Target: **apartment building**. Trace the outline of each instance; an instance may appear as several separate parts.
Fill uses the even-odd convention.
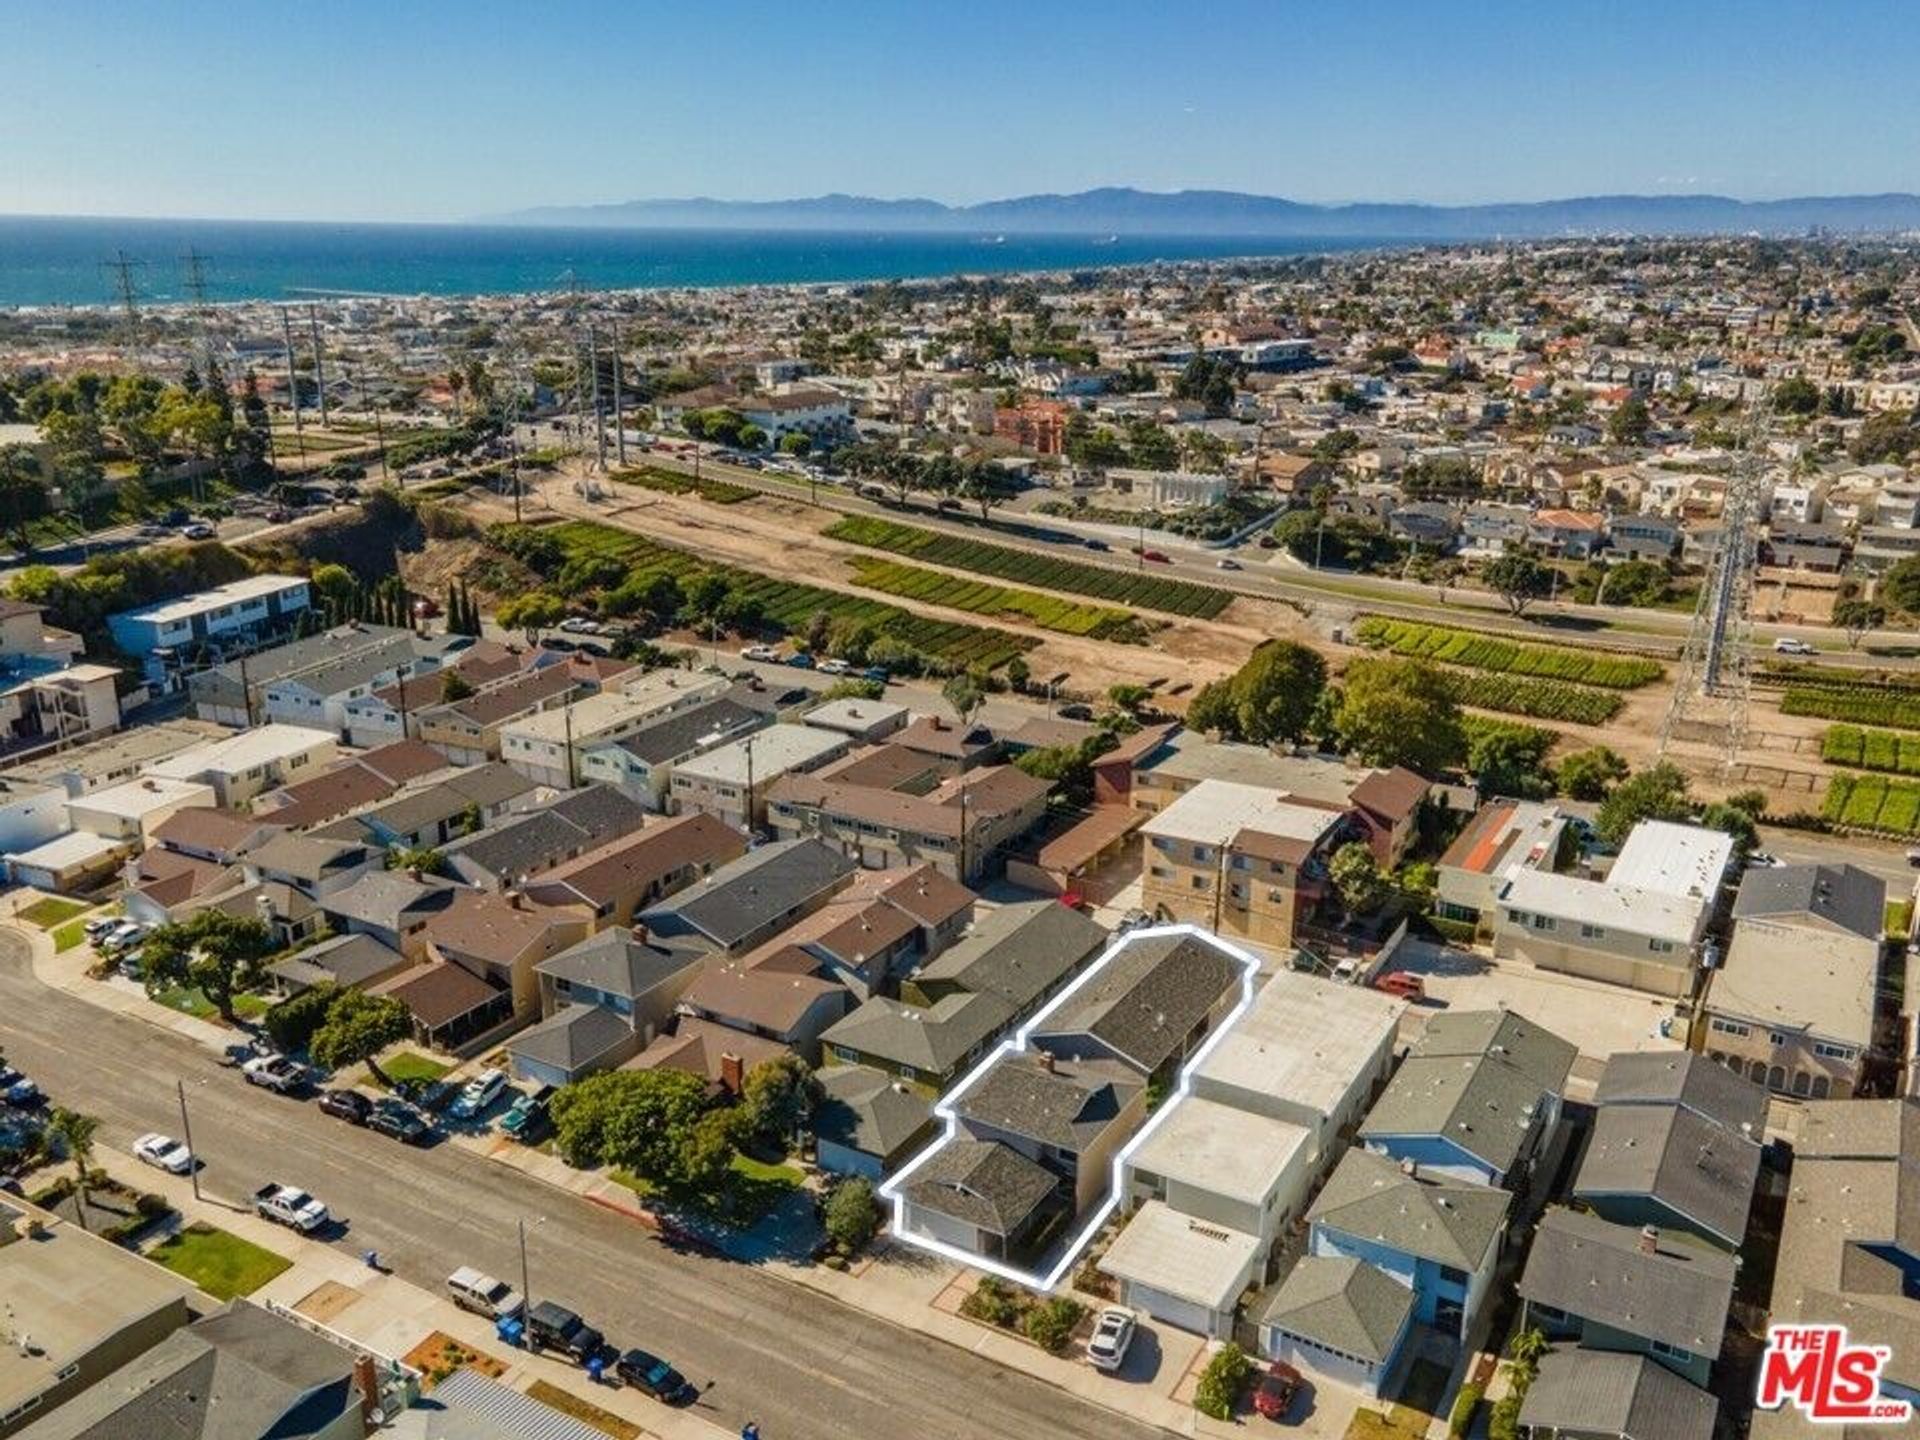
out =
[[[768,795],[788,775],[804,775],[846,755],[852,743],[842,735],[803,724],[779,723],[680,761],[672,768],[667,804],[673,814],[710,814],[736,829],[751,833],[765,822]]]
[[[652,721],[708,701],[725,692],[731,682],[718,675],[669,670],[649,672],[617,691],[606,691],[519,718],[499,727],[500,758],[529,779],[558,789],[581,784],[580,761],[584,749],[630,736]]]

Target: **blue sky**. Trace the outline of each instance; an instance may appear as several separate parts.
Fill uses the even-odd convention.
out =
[[[6,0],[0,19],[8,81],[0,89],[0,212],[406,220],[460,219],[525,206],[695,194],[764,199],[832,191],[964,201],[1107,184],[1234,188],[1316,201],[1413,199],[1447,203],[1613,192],[1711,191],[1746,197],[1920,189],[1920,17],[1901,3],[1688,3],[1335,0],[1017,0],[747,3],[743,0],[430,0],[116,3]]]

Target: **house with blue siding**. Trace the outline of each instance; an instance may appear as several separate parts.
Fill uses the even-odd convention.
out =
[[[1509,1010],[1436,1014],[1358,1130],[1365,1149],[1389,1159],[1417,1164],[1423,1172],[1493,1186],[1515,1184],[1547,1143],[1559,1121],[1562,1091],[1577,1052],[1576,1047]]]
[[[1355,1149],[1344,1155],[1309,1212],[1309,1255],[1325,1258],[1345,1257],[1365,1262],[1408,1288],[1413,1294],[1413,1319],[1455,1339],[1468,1335],[1493,1281],[1512,1198],[1508,1192],[1367,1150]]]

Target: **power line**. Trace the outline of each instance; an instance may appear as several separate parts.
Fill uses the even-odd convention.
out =
[[[112,278],[114,297],[125,312],[130,340],[137,340],[139,324],[138,305],[139,292],[134,273],[145,266],[145,261],[130,257],[121,249],[112,260],[102,262],[101,268]]]

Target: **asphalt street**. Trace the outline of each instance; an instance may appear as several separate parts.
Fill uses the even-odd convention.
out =
[[[709,1417],[730,1428],[756,1419],[766,1439],[957,1440],[1046,1435],[1051,1440],[1147,1440],[1166,1432],[1120,1418],[1033,1379],[744,1265],[665,1249],[634,1222],[449,1144],[415,1151],[323,1115],[313,1104],[276,1097],[250,1086],[194,1041],[100,1009],[33,979],[24,941],[0,931],[0,1045],[55,1101],[100,1117],[100,1145],[122,1149],[145,1130],[180,1133],[175,1079],[187,1084],[194,1148],[204,1159],[203,1185],[210,1196],[238,1200],[269,1179],[305,1187],[345,1222],[334,1243],[356,1254],[370,1248],[408,1281],[435,1288],[460,1264],[476,1265],[519,1284],[516,1220],[527,1221],[532,1291],[575,1308],[621,1346],[640,1345],[666,1355],[707,1392],[700,1402]]]

